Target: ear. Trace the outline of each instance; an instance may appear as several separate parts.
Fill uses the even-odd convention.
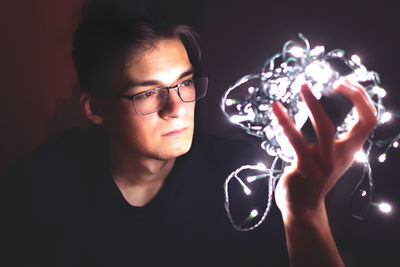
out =
[[[96,103],[96,101],[93,96],[88,93],[89,92],[82,91],[80,94],[80,103],[85,115],[89,120],[91,122],[95,124],[103,124],[103,118],[98,106]]]

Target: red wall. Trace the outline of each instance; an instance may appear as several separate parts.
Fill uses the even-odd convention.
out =
[[[2,0],[0,4],[0,24],[1,34],[0,49],[1,53],[0,70],[0,170],[9,164],[20,153],[31,150],[65,128],[82,122],[82,116],[75,107],[79,104],[76,96],[78,91],[76,75],[71,57],[72,41],[73,32],[79,20],[83,0],[46,0],[22,1]],[[74,111],[71,115],[68,110]]]

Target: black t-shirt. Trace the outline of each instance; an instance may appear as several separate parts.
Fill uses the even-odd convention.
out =
[[[7,217],[11,219],[9,230],[12,236],[9,247],[17,253],[14,262],[23,262],[26,266],[287,266],[288,262],[283,229],[280,214],[274,205],[265,223],[251,232],[237,232],[229,222],[224,209],[223,182],[228,175],[243,164],[254,164],[256,159],[262,159],[263,154],[257,153],[247,144],[196,134],[191,150],[177,159],[173,169],[166,179],[158,194],[144,207],[132,207],[124,198],[115,183],[109,171],[106,146],[106,137],[100,129],[93,128],[87,131],[75,129],[67,131],[59,138],[23,157],[12,166],[6,173],[3,180],[11,182],[6,184],[8,200],[10,209]]]

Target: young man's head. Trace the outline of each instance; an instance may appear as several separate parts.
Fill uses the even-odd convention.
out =
[[[200,49],[197,35],[190,27],[181,25],[169,25],[150,12],[134,14],[117,10],[101,10],[90,7],[86,11],[85,16],[75,34],[73,55],[81,86],[81,101],[85,114],[92,123],[103,125],[109,136],[111,145],[121,151],[136,156],[165,160],[180,156],[189,150],[193,136],[195,100],[201,97],[207,86],[205,79],[199,78]],[[197,86],[193,86],[193,78]],[[164,88],[174,86],[176,88]]]

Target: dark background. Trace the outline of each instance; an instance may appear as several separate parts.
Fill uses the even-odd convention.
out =
[[[204,61],[210,80],[209,94],[198,106],[198,126],[211,133],[236,138],[249,138],[240,130],[229,124],[222,116],[218,106],[221,96],[230,84],[246,74],[258,72],[266,59],[282,48],[284,41],[297,38],[297,33],[301,32],[308,38],[312,46],[325,45],[328,51],[337,48],[343,48],[349,56],[354,53],[361,57],[363,64],[381,75],[382,85],[389,92],[384,104],[390,109],[400,109],[400,93],[398,87],[398,72],[400,68],[400,24],[396,1],[321,1],[314,0],[280,1],[243,0],[235,1],[219,1],[206,0],[197,2],[177,1],[179,8],[171,7],[168,2],[161,3],[166,9],[173,8],[178,16],[191,17],[202,36],[205,50]],[[86,122],[79,107],[78,97],[79,89],[71,57],[72,34],[80,18],[80,10],[83,0],[49,0],[21,1],[1,0],[0,15],[1,38],[0,47],[1,54],[0,69],[0,121],[1,125],[0,146],[0,170],[4,169],[19,154],[29,151],[57,135],[65,129],[74,126],[86,126]],[[355,164],[329,195],[327,203],[333,231],[343,257],[348,266],[400,266],[400,258],[397,254],[400,250],[400,224],[399,169],[400,152],[394,150],[384,164],[378,164],[372,159],[374,176],[376,181],[376,201],[390,201],[394,206],[393,212],[387,216],[373,209],[368,222],[360,222],[351,218],[349,208],[349,196],[362,171],[360,165]],[[398,123],[382,130],[396,135],[399,130]]]

